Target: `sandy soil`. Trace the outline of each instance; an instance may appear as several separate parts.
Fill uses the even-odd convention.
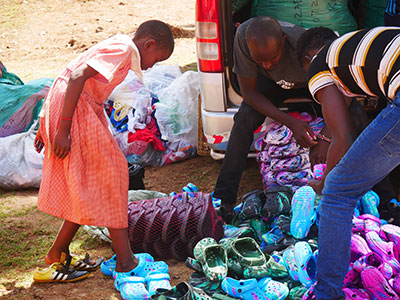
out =
[[[79,53],[96,43],[117,33],[129,33],[135,30],[140,23],[149,19],[160,19],[175,27],[177,37],[175,50],[173,54],[164,64],[184,66],[193,65],[196,61],[194,32],[195,0],[178,1],[156,0],[122,0],[118,1],[108,0],[44,0],[40,1],[26,0],[0,0],[0,59],[10,72],[17,74],[24,81],[45,77],[54,78],[60,70]],[[114,289],[112,280],[97,271],[86,280],[72,284],[33,284],[30,271],[22,282],[10,280],[2,281],[0,272],[0,299],[121,299],[118,292]],[[207,156],[195,158],[168,166],[146,169],[145,185],[147,189],[168,193],[178,191],[189,182],[193,182],[202,192],[212,192],[214,187],[220,166],[220,161],[215,161]],[[18,191],[2,195],[1,203],[17,209],[23,207],[36,207],[37,189],[25,191]],[[249,160],[240,187],[239,196],[262,186],[257,165],[254,160]],[[172,285],[188,279],[192,272],[181,262],[168,260]],[[110,257],[112,252],[108,244],[100,241],[89,252],[95,257]],[[43,216],[34,209],[30,209],[30,215],[22,216],[33,229],[37,222],[43,221]],[[57,228],[61,222],[57,221],[48,225]],[[40,260],[37,265],[44,265]],[[8,270],[3,270],[4,275]]]

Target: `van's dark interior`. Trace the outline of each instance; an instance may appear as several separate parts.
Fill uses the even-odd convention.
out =
[[[228,68],[229,73],[226,80],[230,80],[225,86],[231,86],[238,94],[241,94],[236,75],[232,72],[233,62],[233,54],[232,52],[235,32],[238,25],[251,17],[252,5],[269,0],[220,0],[221,16],[223,27],[223,36],[222,36],[225,64]],[[338,3],[345,4],[347,1],[348,10],[357,22],[357,27],[362,28],[383,25],[383,18],[384,10],[386,6],[387,0],[320,0],[308,1],[306,0],[303,2],[320,3],[324,1],[333,7]],[[299,108],[309,110],[310,104],[293,102],[285,105],[287,110],[298,110]],[[372,100],[365,104],[365,106],[377,108],[385,106],[385,100]],[[372,117],[377,114],[376,110],[371,109],[368,113]],[[292,2],[302,3],[302,0],[296,0]],[[314,113],[316,109],[314,105],[311,105]]]
[[[223,41],[225,65],[229,67],[229,77],[232,82],[226,83],[231,85],[236,92],[240,94],[238,82],[235,75],[232,71],[233,62],[232,55],[234,36],[237,25],[243,22],[251,17],[251,9],[253,1],[269,1],[267,0],[220,0],[223,25]],[[358,28],[366,28],[383,25],[383,19],[384,9],[388,0],[348,0],[348,7],[350,12],[357,22]],[[364,107],[368,115],[372,120],[386,105],[386,99],[373,99],[363,103]],[[310,113],[315,113],[316,106],[309,103],[291,103],[286,105],[288,110],[306,111]],[[397,191],[400,190],[400,168],[398,167],[391,173],[390,178]],[[232,6],[232,2],[239,2],[247,2],[241,9],[233,13]],[[336,2],[346,2],[341,0],[319,0],[317,1]],[[301,2],[301,0],[293,0],[296,2]]]

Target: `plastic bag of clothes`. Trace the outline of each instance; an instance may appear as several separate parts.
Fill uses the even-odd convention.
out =
[[[41,182],[43,159],[43,152],[40,154],[35,151],[34,144],[36,133],[34,129],[37,123],[36,121],[28,131],[6,137],[0,138],[0,187],[4,189],[11,190],[22,188],[35,187],[39,187]]]
[[[325,1],[311,0],[254,0],[252,6],[251,16],[270,16],[282,21],[288,22],[307,28],[322,26],[327,27],[341,34],[358,29],[357,28],[357,24],[348,7],[348,0],[329,0]]]
[[[200,90],[199,73],[192,71],[187,71],[172,82],[170,86],[161,90],[158,95],[159,102],[155,104],[155,116],[157,120],[161,134],[162,139],[171,142],[182,140],[189,142],[193,145],[197,145],[198,105],[198,97]]]
[[[182,74],[178,65],[173,66],[165,65],[158,65],[158,64],[151,68],[152,69],[146,70],[143,74],[143,81],[145,85],[153,94],[158,95],[159,91],[163,89],[168,87],[175,79],[182,75]]]

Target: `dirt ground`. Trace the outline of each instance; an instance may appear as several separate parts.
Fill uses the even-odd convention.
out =
[[[196,61],[194,32],[195,0],[178,1],[162,0],[44,0],[40,1],[26,0],[0,0],[0,59],[10,72],[17,74],[24,81],[45,77],[55,78],[57,72],[79,53],[96,43],[117,33],[129,33],[135,30],[140,23],[149,19],[160,19],[175,27],[177,37],[175,50],[173,54],[164,64],[184,66],[193,65]],[[121,299],[118,292],[113,288],[113,281],[97,271],[86,280],[72,284],[38,284],[32,283],[31,275],[33,270],[28,271],[24,281],[12,280],[2,281],[0,269],[0,299]],[[212,160],[208,155],[167,166],[146,169],[145,184],[147,189],[168,193],[181,190],[188,182],[194,183],[202,192],[212,192],[217,178],[221,162]],[[17,208],[21,206],[31,208],[28,215],[21,215],[32,228],[45,217],[35,209],[37,198],[37,189],[18,191],[3,194],[0,203],[4,199],[11,199],[6,203]],[[258,167],[254,159],[249,159],[239,190],[239,197],[249,191],[262,187]],[[191,272],[182,262],[168,260],[172,285],[188,280]],[[104,256],[108,258],[112,255],[110,244],[99,241],[88,250],[95,257]],[[61,224],[58,220],[48,225],[55,228]],[[38,261],[38,265],[44,266],[42,261]],[[3,228],[0,220],[0,233]]]

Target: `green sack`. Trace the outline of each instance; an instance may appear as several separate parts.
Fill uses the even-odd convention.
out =
[[[337,32],[341,35],[347,32],[352,31],[357,29],[357,24],[350,12],[348,6],[348,0],[254,0],[252,5],[251,16],[270,16],[279,20],[288,22],[307,28],[322,26],[327,27]]]
[[[360,0],[357,9],[357,20],[360,28],[367,28],[379,26],[384,26],[384,15],[387,3],[387,0]]]
[[[232,0],[232,10],[233,12],[237,12],[245,6],[249,1],[250,0]]]

